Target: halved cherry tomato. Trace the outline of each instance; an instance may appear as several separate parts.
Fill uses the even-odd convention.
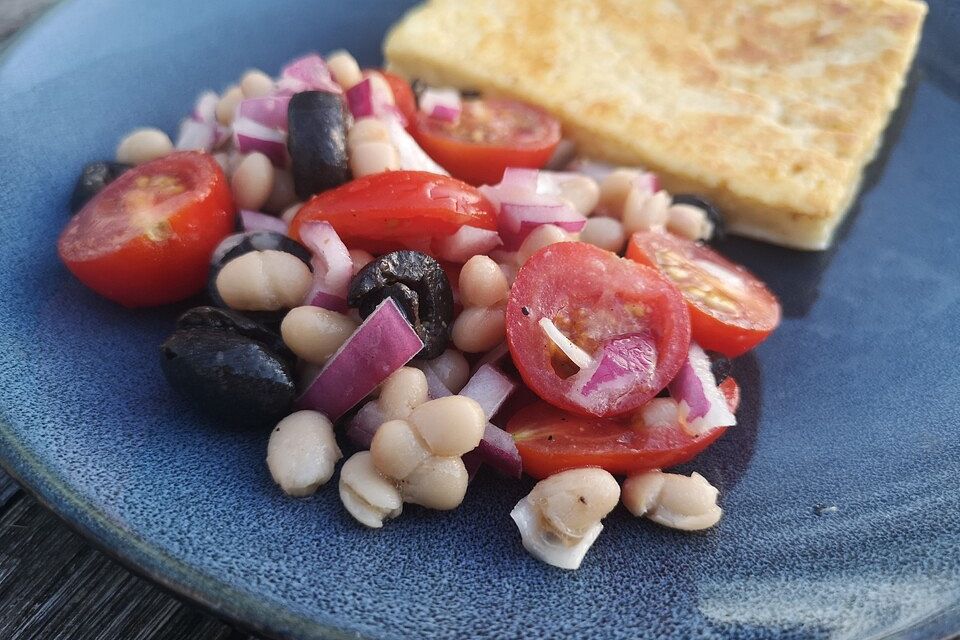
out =
[[[693,339],[705,349],[719,352],[729,357],[739,356],[763,341],[780,322],[781,308],[777,299],[759,279],[743,267],[727,260],[706,246],[671,234],[652,231],[633,234],[628,247],[627,257],[660,270],[679,287],[690,308]]]
[[[393,93],[396,105],[406,119],[408,128],[410,128],[416,119],[417,109],[416,99],[410,85],[405,79],[395,74],[381,70],[379,71],[387,82]]]
[[[123,174],[98,194],[67,224],[58,241],[59,255],[68,268],[81,282],[105,297],[129,307],[153,306],[182,300],[200,291],[205,286],[210,256],[219,241],[235,229],[235,210],[228,183],[219,165],[210,155],[196,152],[180,152],[146,163]]]
[[[380,254],[402,248],[429,251],[433,239],[453,234],[464,224],[486,229],[496,229],[496,215],[492,204],[475,188],[453,178],[427,172],[405,171],[392,171],[365,176],[315,196],[298,212],[291,224],[289,234],[299,240],[299,229],[303,222],[322,220],[330,223],[347,246]]]
[[[548,162],[560,140],[560,123],[543,110],[520,102],[502,99],[473,99],[463,101],[463,110],[458,121],[453,123],[430,117],[421,111],[416,114],[416,125],[410,132],[427,154],[454,176],[474,185],[499,183],[506,167],[541,168]]]
[[[686,359],[690,338],[689,314],[678,289],[658,272],[588,244],[575,242],[550,245],[532,256],[520,270],[511,289],[505,320],[509,349],[525,383],[544,400],[563,409],[584,415],[611,416],[635,411],[673,379]],[[549,320],[568,338],[591,357],[594,364],[580,370],[547,335],[540,320]]]
[[[647,427],[639,416],[628,419],[610,419],[573,415],[541,401],[522,409],[509,421],[507,429],[513,436],[521,456],[525,472],[538,480],[567,469],[591,466],[603,468],[614,474],[628,475],[681,464],[692,459],[721,436],[728,427],[719,427],[700,437],[689,436],[678,424],[671,428]],[[739,403],[739,387],[733,378],[728,378],[719,386],[731,411],[735,412]]]

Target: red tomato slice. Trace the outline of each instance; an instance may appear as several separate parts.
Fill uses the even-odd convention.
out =
[[[206,282],[210,256],[219,241],[235,229],[235,210],[228,183],[219,165],[210,155],[196,152],[179,152],[142,165],[125,173],[99,193],[67,224],[58,242],[59,255],[70,271],[84,284],[105,297],[129,307],[153,306],[182,300],[202,290]]]
[[[352,249],[362,249],[379,255],[402,247],[429,252],[432,239],[454,234],[464,224],[486,229],[496,229],[496,215],[492,204],[473,187],[453,178],[427,172],[393,171],[365,176],[315,196],[298,212],[291,224],[289,234],[299,240],[299,229],[303,222],[321,220],[330,222],[346,245]]]
[[[577,242],[552,244],[533,255],[520,270],[511,289],[505,320],[509,350],[526,384],[543,399],[563,409],[584,415],[611,416],[635,411],[673,379],[686,359],[690,338],[689,314],[678,289],[658,272],[591,245]],[[580,370],[549,338],[541,324],[541,318],[550,321],[598,364]]]
[[[403,78],[397,75],[380,69],[379,72],[387,82],[393,93],[396,105],[406,119],[408,128],[410,128],[415,121],[418,109],[415,96],[409,83]]]
[[[507,429],[513,436],[521,456],[524,471],[536,479],[541,479],[563,470],[590,466],[603,468],[613,474],[628,475],[674,466],[691,460],[723,434],[728,427],[719,427],[700,437],[691,437],[678,424],[671,428],[647,427],[639,417],[618,420],[574,415],[542,402],[523,408],[509,421]],[[735,412],[739,403],[739,387],[733,378],[727,378],[720,386],[731,412]]]
[[[475,99],[463,101],[463,111],[458,121],[453,123],[433,118],[419,111],[416,116],[416,124],[410,132],[427,154],[454,176],[474,185],[499,183],[507,167],[541,168],[548,162],[560,140],[560,125],[557,120],[541,109],[520,102],[501,99]]]
[[[680,289],[689,306],[693,339],[705,349],[719,352],[729,357],[737,357],[763,341],[780,322],[781,310],[779,302],[762,281],[741,266],[731,262],[704,245],[670,234],[651,231],[633,234],[628,247],[627,257],[658,269],[673,281]]]

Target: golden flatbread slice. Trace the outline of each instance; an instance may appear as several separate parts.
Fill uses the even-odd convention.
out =
[[[802,249],[825,249],[857,192],[864,167],[874,156],[915,54],[927,8],[923,1],[909,0],[431,0],[409,12],[389,33],[383,47],[390,68],[408,77],[513,97],[542,106],[558,117],[583,154],[619,164],[642,166],[659,173],[671,192],[693,192],[713,199],[725,213],[732,232]]]

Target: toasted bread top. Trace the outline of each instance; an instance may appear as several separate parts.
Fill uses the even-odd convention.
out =
[[[872,157],[916,49],[926,5],[916,0],[559,0],[432,0],[410,12],[388,35],[384,50],[391,68],[428,81],[508,95],[543,106],[557,116],[585,154],[621,163],[642,165],[662,173],[669,188],[698,188],[703,192],[730,190],[776,214],[838,220],[855,192],[864,165]]]

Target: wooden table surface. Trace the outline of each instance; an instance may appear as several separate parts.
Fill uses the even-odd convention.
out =
[[[92,640],[238,640],[251,638],[192,606],[179,601],[150,583],[134,575],[92,547],[0,471],[0,640],[39,639]],[[10,43],[11,38],[57,0],[0,0],[0,52]]]

